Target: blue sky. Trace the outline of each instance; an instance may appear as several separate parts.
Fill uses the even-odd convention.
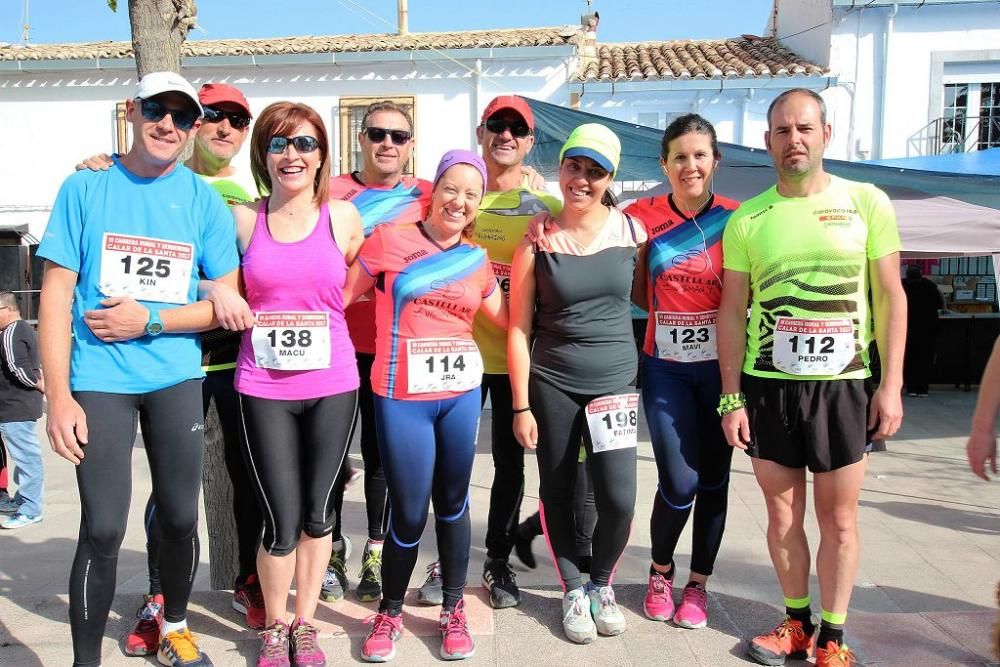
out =
[[[189,39],[209,39],[390,32],[395,31],[396,1],[390,0],[198,0],[200,29],[191,33]],[[731,37],[746,33],[762,34],[773,0],[594,0],[593,7],[602,14],[597,40],[605,42],[663,39]],[[577,24],[587,4],[582,0],[409,0],[409,29],[414,32]],[[117,15],[108,9],[105,0],[28,0],[31,43],[76,42],[130,39],[126,0],[120,0]],[[25,0],[0,0],[0,42],[20,43]]]

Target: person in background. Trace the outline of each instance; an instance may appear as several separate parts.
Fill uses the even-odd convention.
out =
[[[424,219],[428,210],[432,185],[429,181],[405,175],[415,143],[411,114],[402,106],[388,99],[371,103],[365,111],[357,139],[362,161],[361,170],[334,177],[330,182],[330,197],[353,203],[361,216],[364,233],[367,238],[382,224],[412,224]],[[368,536],[362,555],[362,567],[354,594],[361,602],[375,602],[382,596],[381,576],[382,552],[388,521],[386,480],[379,453],[371,379],[376,347],[374,295],[365,295],[346,308],[346,320],[355,350],[360,379],[357,410],[353,418],[354,428],[360,428],[360,446],[364,469],[364,491]],[[346,570],[346,561],[350,553],[350,538],[341,533],[341,516],[345,489],[349,474],[339,476],[334,499],[337,517],[332,536],[334,546],[320,595],[324,601],[334,602],[343,598],[349,585]]]
[[[0,520],[0,528],[11,530],[21,528],[41,521],[43,514],[44,469],[37,432],[37,421],[41,418],[44,386],[40,368],[38,341],[33,327],[21,318],[17,296],[10,292],[0,292],[0,432],[9,451],[14,468],[14,479],[19,488],[12,501],[17,507],[12,516]]]
[[[928,397],[931,371],[934,359],[939,323],[939,310],[944,308],[943,298],[936,284],[922,275],[920,267],[916,265],[908,265],[906,271],[906,275],[903,284],[907,305],[907,333],[903,367],[904,382],[907,394],[912,397]]]

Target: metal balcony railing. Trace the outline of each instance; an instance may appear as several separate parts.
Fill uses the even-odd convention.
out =
[[[1000,116],[960,116],[958,117],[941,117],[933,120],[909,139],[910,155],[934,155],[974,151],[994,147],[1000,147]]]

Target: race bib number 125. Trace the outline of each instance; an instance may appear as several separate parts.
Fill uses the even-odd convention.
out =
[[[193,264],[193,245],[188,243],[112,233],[104,233],[102,241],[100,279],[100,291],[107,296],[130,297],[140,301],[180,304],[187,304]]]

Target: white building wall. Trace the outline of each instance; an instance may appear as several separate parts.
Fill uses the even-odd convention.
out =
[[[669,121],[678,115],[694,112],[703,116],[715,126],[719,141],[764,149],[764,133],[767,128],[767,108],[776,96],[789,87],[804,86],[821,93],[825,98],[838,91],[831,89],[827,90],[827,80],[820,77],[793,79],[764,79],[741,81],[744,87],[720,91],[716,88],[696,90],[655,90],[656,82],[644,82],[626,90],[587,92],[580,98],[580,110],[638,124],[649,124],[650,113],[658,113],[658,127],[663,130]],[[843,158],[847,141],[834,142],[827,154],[831,157]],[[831,119],[836,130],[841,119],[831,114]]]
[[[831,41],[830,67],[839,74],[842,86],[855,88],[854,113],[854,158],[894,158],[926,154],[925,129],[931,121],[942,116],[943,75],[948,63],[978,63],[979,68],[992,74],[992,81],[1000,81],[1000,2],[985,3],[963,3],[916,6],[901,5],[837,10]],[[843,102],[849,104],[850,96],[845,94]],[[885,92],[883,97],[882,86],[885,72]],[[887,33],[891,18],[891,33]]]
[[[341,97],[415,96],[416,175],[430,178],[442,153],[453,148],[475,148],[475,129],[483,108],[497,94],[522,94],[558,104],[567,104],[567,57],[535,57],[514,60],[486,59],[320,64],[185,68],[183,73],[196,88],[207,82],[227,82],[242,89],[256,117],[270,103],[286,99],[305,103],[315,108],[324,119],[333,144],[334,174],[340,171],[339,101]],[[17,207],[50,206],[61,183],[83,157],[116,150],[115,104],[133,95],[137,81],[133,70],[124,65],[115,70],[0,72],[0,127],[4,127],[4,153],[17,158],[0,161],[0,213],[5,219]],[[29,221],[31,234],[40,239],[47,216],[18,216]],[[249,154],[247,143],[233,164],[249,174]]]

